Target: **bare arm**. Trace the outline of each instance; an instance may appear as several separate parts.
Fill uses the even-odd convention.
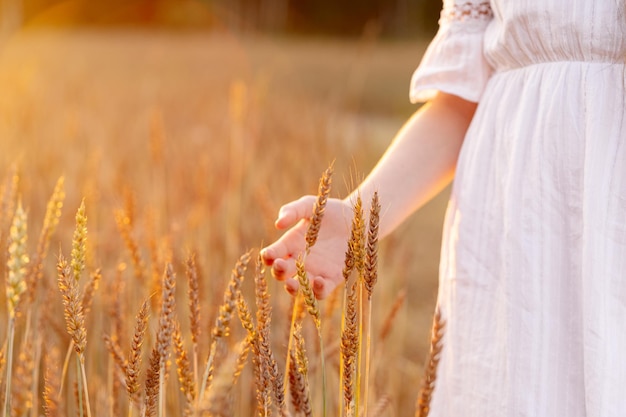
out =
[[[373,193],[377,189],[383,206],[384,218],[381,222],[381,237],[388,234],[412,213],[440,192],[453,178],[459,152],[467,129],[475,111],[476,105],[452,95],[440,93],[437,97],[423,107],[412,116],[398,133],[392,143],[371,173],[357,189],[364,202],[369,202]],[[347,198],[348,202],[355,196],[356,190]]]
[[[318,298],[325,298],[343,279],[341,273],[352,214],[350,201],[358,191],[364,202],[369,201],[374,191],[378,190],[384,213],[380,223],[380,237],[387,235],[409,215],[444,188],[453,177],[457,159],[464,137],[477,105],[449,94],[441,93],[415,113],[398,133],[390,146],[372,172],[354,192],[344,200],[329,199],[317,244],[307,258],[307,270],[313,280],[313,290]],[[304,232],[315,200],[315,196],[307,196],[281,207],[275,227],[282,230],[290,228],[278,240],[263,250],[263,258],[268,265],[272,265],[272,273],[278,280],[285,280],[286,287],[291,293],[297,289],[297,281],[291,278],[295,275],[295,256],[304,250]]]

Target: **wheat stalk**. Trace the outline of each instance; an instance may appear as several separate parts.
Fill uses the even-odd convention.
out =
[[[378,235],[380,210],[381,208],[378,196],[378,192],[373,193],[369,215],[369,220],[367,240],[367,244],[365,250],[364,275],[363,283],[368,295],[368,301],[367,318],[368,322],[366,330],[366,351],[365,374],[364,411],[364,417],[368,417],[369,389],[371,358],[372,298],[374,287],[377,281],[378,275],[377,269],[378,263]]]
[[[145,413],[144,417],[154,417],[156,414],[159,396],[160,378],[160,369],[161,371],[160,363],[161,361],[158,349],[154,347],[151,352],[148,368],[146,372],[145,389],[145,404],[144,402]]]
[[[332,185],[333,163],[324,171],[324,173],[320,179],[317,196],[314,206],[312,215],[305,236],[305,251],[307,255],[316,242],[318,237],[325,209]]]
[[[53,192],[47,204],[43,225],[38,242],[35,257],[30,270],[27,276],[28,302],[32,303],[35,298],[37,290],[37,286],[43,275],[43,262],[48,252],[50,239],[55,230],[58,225],[65,197],[64,186],[64,177],[60,177],[56,184]],[[28,321],[30,323],[30,315]]]
[[[7,375],[6,382],[4,416],[10,415],[11,409],[11,372],[13,361],[13,348],[15,333],[16,309],[21,296],[26,290],[25,276],[29,260],[26,247],[27,239],[27,213],[22,209],[21,200],[18,204],[10,230],[10,236],[11,242],[9,246],[9,255],[7,264],[8,270],[8,274],[6,284],[7,308],[9,317],[8,333]]]
[[[71,261],[71,265],[73,272],[74,279],[80,282],[81,275],[85,268],[86,247],[87,231],[87,219],[85,209],[85,204],[83,199],[76,214],[76,225],[72,241]]]
[[[55,393],[59,391],[60,385],[59,375],[55,372],[59,367],[59,352],[57,348],[52,348],[47,350],[44,356],[44,364],[45,368],[44,377],[44,389],[43,394],[44,404],[43,404],[46,417],[59,417],[59,404]]]
[[[167,363],[169,355],[169,350],[171,345],[174,322],[175,300],[175,291],[176,277],[171,263],[168,263],[164,274],[161,312],[159,318],[159,329],[157,335],[157,348],[159,352],[160,365],[159,380],[159,417],[165,416],[165,379],[167,372]]]
[[[241,256],[231,274],[231,278],[224,295],[224,300],[219,309],[219,313],[212,331],[213,338],[208,359],[206,365],[198,398],[200,403],[202,403],[203,397],[208,385],[218,342],[222,338],[228,335],[230,330],[229,326],[232,314],[236,307],[236,296],[240,289],[250,258],[250,251]]]
[[[149,309],[148,298],[142,304],[139,311],[136,316],[134,332],[129,355],[127,362],[126,373],[126,382],[127,392],[129,396],[129,408],[128,415],[132,416],[133,403],[138,403],[137,392],[138,394],[140,386],[139,379],[139,375],[141,367],[141,351],[148,322],[149,314]]]
[[[304,339],[302,336],[302,328],[301,324],[296,324],[294,331],[294,349],[289,353],[291,358],[289,373],[290,387],[293,405],[296,413],[301,413],[308,417],[312,417],[313,414],[309,392],[308,377],[308,361],[306,355],[304,344]]]
[[[358,307],[357,288],[357,284],[353,283],[347,290],[347,296],[345,314],[345,325],[341,339],[341,351],[342,381],[344,405],[345,413],[347,417],[353,416],[355,405],[354,385],[356,366],[356,356],[359,349],[358,326],[358,318],[357,313]]]
[[[427,417],[430,411],[430,405],[433,391],[434,391],[437,374],[437,368],[439,363],[441,352],[443,348],[443,341],[445,322],[442,318],[440,309],[437,307],[433,320],[430,350],[425,369],[425,374],[423,378],[420,391],[417,402],[417,406],[416,417]]]
[[[198,342],[201,334],[200,315],[199,287],[198,270],[196,263],[196,256],[194,252],[188,257],[186,264],[186,273],[188,280],[188,290],[190,317],[190,330],[192,342],[193,356],[192,360],[193,366],[193,379],[196,385],[198,384]]]
[[[133,236],[133,225],[131,217],[123,210],[119,209],[114,212],[117,227],[131,257],[134,269],[134,273],[137,280],[140,282],[145,274],[145,268],[143,260],[140,253],[139,246],[136,240]]]
[[[193,406],[196,396],[196,388],[189,358],[185,349],[179,322],[175,320],[173,335],[173,344],[176,360],[178,378],[181,390],[185,396],[184,414],[188,415]]]

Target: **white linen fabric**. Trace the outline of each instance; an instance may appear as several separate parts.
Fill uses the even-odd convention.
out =
[[[430,98],[437,89],[480,103],[463,143],[445,222],[438,301],[446,326],[430,417],[626,417],[626,110],[625,103],[626,19],[622,0],[500,0],[486,1],[445,0],[438,33],[412,78],[411,97],[414,101]]]

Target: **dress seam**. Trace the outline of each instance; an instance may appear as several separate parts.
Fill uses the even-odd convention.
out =
[[[510,72],[522,70],[539,66],[559,64],[578,64],[582,65],[586,64],[591,65],[617,65],[626,66],[626,62],[622,61],[596,61],[574,60],[556,60],[554,61],[547,61],[529,64],[522,66],[505,69],[501,70],[495,69],[494,70],[493,76]]]

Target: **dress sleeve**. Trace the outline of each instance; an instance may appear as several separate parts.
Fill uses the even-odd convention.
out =
[[[426,101],[434,96],[437,91],[443,91],[447,93],[456,95],[469,101],[478,102],[492,71],[483,54],[483,40],[486,27],[493,18],[493,13],[489,1],[479,0],[444,0],[443,8],[439,22],[439,30],[427,49],[419,66],[413,74],[411,81],[410,98],[413,103]]]

